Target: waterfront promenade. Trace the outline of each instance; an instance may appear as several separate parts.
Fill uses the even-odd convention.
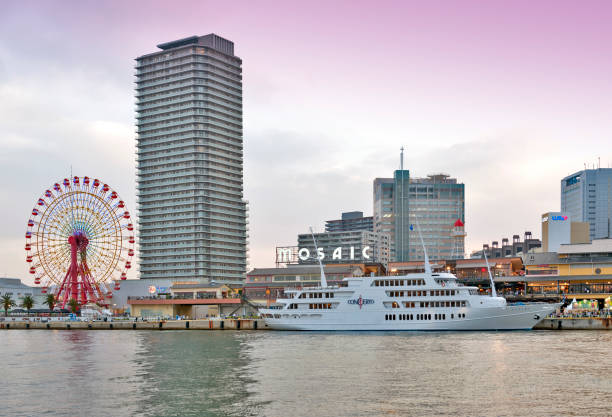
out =
[[[67,321],[53,320],[45,322],[39,321],[31,321],[21,320],[0,322],[0,329],[22,329],[67,330],[265,330],[266,326],[263,319],[208,319],[204,320],[171,320],[149,321],[118,320],[110,321]]]
[[[143,321],[124,320],[106,321],[64,321],[54,320],[45,322],[39,321],[29,321],[21,320],[0,322],[0,330],[8,330],[12,329],[21,330],[116,330],[251,330],[269,330],[263,319],[207,319],[203,320],[177,320]],[[533,328],[536,330],[612,330],[612,317],[550,317],[544,319]]]

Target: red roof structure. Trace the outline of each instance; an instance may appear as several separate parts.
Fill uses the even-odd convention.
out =
[[[459,219],[458,218],[454,224],[454,227],[463,227],[464,225],[464,223]]]

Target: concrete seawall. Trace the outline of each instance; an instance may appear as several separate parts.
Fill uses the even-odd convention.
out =
[[[51,321],[47,322],[11,321],[0,322],[0,329],[14,329],[67,330],[75,330],[79,329],[84,330],[266,330],[267,328],[263,319],[225,319],[223,320],[187,320],[155,321],[117,321],[109,322],[97,321],[93,322],[73,321]]]
[[[612,330],[612,318],[546,318],[536,325],[533,329],[546,330]]]

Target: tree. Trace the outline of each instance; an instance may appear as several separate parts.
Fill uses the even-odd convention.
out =
[[[72,298],[71,298],[68,303],[72,313],[75,314],[79,308],[79,303],[76,299]]]
[[[26,309],[28,314],[29,314],[30,310],[34,305],[34,301],[33,297],[29,295],[25,295],[22,300],[22,302],[21,306]]]
[[[56,298],[54,294],[47,294],[44,301],[44,304],[46,304],[52,312],[57,302]]]
[[[15,302],[14,302],[9,294],[6,294],[1,297],[1,300],[2,306],[5,312],[5,316],[9,315],[8,314],[8,311],[11,307],[15,305]]]

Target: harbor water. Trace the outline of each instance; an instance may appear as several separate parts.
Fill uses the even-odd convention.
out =
[[[411,416],[437,415],[460,416],[612,416],[612,331],[564,331],[405,333],[335,333],[224,331],[158,331],[14,330],[1,332],[0,355],[2,362],[0,393],[0,415],[11,416],[142,416]]]

